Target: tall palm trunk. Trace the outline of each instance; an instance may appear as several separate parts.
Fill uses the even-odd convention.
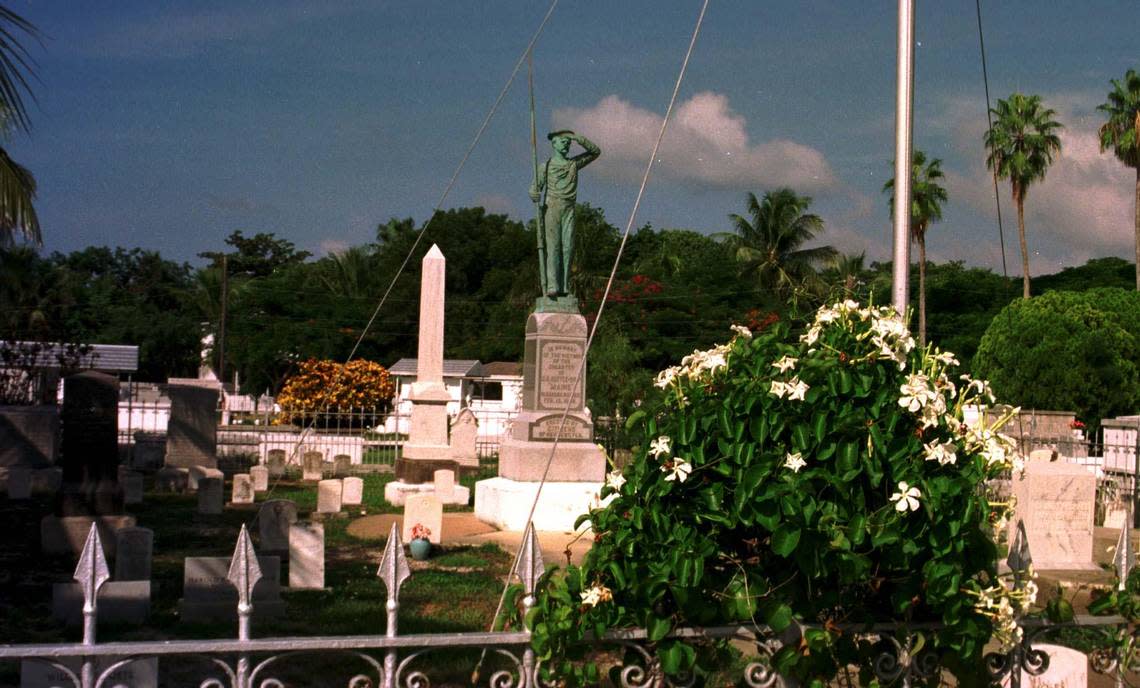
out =
[[[1140,291],[1140,166],[1137,166],[1136,171],[1135,196],[1134,203],[1134,229],[1136,246],[1135,250],[1136,254],[1136,271],[1137,291]],[[1138,130],[1140,130],[1140,112],[1138,112],[1137,118],[1138,126]]]
[[[1028,251],[1026,239],[1024,216],[1024,194],[1020,190],[1018,186],[1014,184],[1013,191],[1013,196],[1017,209],[1019,240],[1022,260],[1023,278],[1023,298],[1029,299],[1030,295],[1030,284]]]
[[[919,341],[920,348],[925,348],[926,322],[926,253],[924,236],[920,235],[917,239],[919,251],[919,321],[918,325]]]

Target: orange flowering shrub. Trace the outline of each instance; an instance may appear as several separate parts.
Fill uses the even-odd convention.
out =
[[[331,360],[309,359],[301,364],[297,373],[288,378],[277,398],[280,412],[276,423],[286,424],[298,421],[301,416],[334,412],[347,413],[351,411],[388,412],[395,389],[395,384],[386,368],[374,362],[358,359],[343,365]]]

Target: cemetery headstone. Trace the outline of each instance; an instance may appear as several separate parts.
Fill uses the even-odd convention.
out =
[[[59,408],[53,403],[49,405],[17,406],[8,406],[0,407],[0,467],[8,467],[20,465],[37,468],[53,465],[57,462],[60,421]]]
[[[226,621],[237,618],[238,592],[227,578],[230,564],[230,557],[186,557],[184,567],[183,597],[179,605],[180,617],[186,621]],[[253,618],[279,616],[284,613],[284,604],[280,597],[280,559],[276,556],[257,556],[262,577],[253,588]]]
[[[115,556],[116,537],[115,533],[118,529],[136,526],[136,517],[128,515],[107,515],[98,517],[86,516],[60,517],[48,516],[41,520],[40,528],[41,550],[46,554],[59,554],[77,556],[81,553],[93,522],[97,525],[106,555],[110,557]]]
[[[286,452],[282,449],[272,449],[267,452],[266,459],[266,464],[269,471],[269,475],[274,478],[278,478],[284,475],[286,460]]]
[[[114,580],[119,581],[149,581],[151,577],[153,552],[153,530],[141,527],[126,527],[116,531],[116,536]]]
[[[137,431],[133,434],[135,439],[133,450],[131,465],[136,470],[150,471],[160,469],[164,463],[166,447],[166,437],[165,433]]]
[[[339,454],[333,457],[333,465],[334,475],[337,477],[344,477],[348,475],[351,469],[351,456],[344,454]]]
[[[61,414],[61,466],[63,470],[63,482],[57,514],[63,516],[83,516],[122,513],[122,498],[117,481],[117,469],[119,461],[117,428],[119,385],[117,378],[93,371],[87,371],[67,377],[64,382],[64,396]]]
[[[323,453],[311,451],[303,453],[302,462],[302,468],[303,472],[302,479],[305,481],[320,481],[323,476],[322,468],[323,464]]]
[[[409,495],[406,500],[403,522],[402,537],[405,542],[410,541],[413,527],[417,524],[424,526],[430,530],[429,541],[435,544],[440,543],[442,524],[442,502],[431,493]]]
[[[150,612],[151,588],[151,580],[133,580],[131,581],[107,581],[100,587],[98,595],[98,621],[105,622],[138,625],[144,624]],[[84,600],[81,586],[77,583],[53,583],[52,596],[52,617],[71,627],[82,625],[82,611]]]
[[[260,537],[259,550],[263,552],[276,553],[284,553],[289,551],[289,527],[298,521],[298,512],[296,504],[290,500],[267,500],[261,507],[258,517],[258,521]]]
[[[170,414],[167,430],[165,465],[188,468],[194,466],[217,467],[216,445],[218,394],[219,390],[189,385],[169,385],[166,390],[171,401]]]
[[[250,474],[235,474],[233,478],[231,500],[235,504],[252,504],[254,501],[254,492],[252,480]]]
[[[324,589],[325,545],[324,526],[320,523],[297,523],[289,527],[289,544],[290,561],[289,572],[289,587],[295,589]]]
[[[361,506],[363,497],[363,479],[358,477],[345,477],[342,482],[342,506]]]
[[[436,496],[442,503],[449,503],[455,492],[455,472],[448,470],[438,470],[433,473],[434,491]]]
[[[254,492],[266,492],[269,488],[269,470],[266,466],[258,465],[250,467],[250,474],[253,486]]]
[[[1038,570],[1093,570],[1098,568],[1093,564],[1093,524],[1095,504],[1096,478],[1086,467],[1063,461],[1052,462],[1028,461],[1020,478],[1015,474],[1012,480],[1012,491],[1017,503],[1017,517],[1024,522],[1034,568]],[[1013,519],[1010,524],[1012,540],[1017,519]]]
[[[318,484],[318,493],[317,512],[323,514],[331,514],[340,513],[342,506],[342,482],[338,479],[329,479],[327,480],[321,480]]]
[[[131,688],[158,688],[158,658],[133,660],[114,670],[107,676],[102,685],[115,687],[124,686]],[[39,661],[25,659],[20,662],[20,688],[55,688],[73,685],[72,679],[67,673],[49,664]],[[125,657],[95,657],[95,675],[99,676],[113,665],[125,659]],[[77,676],[81,675],[82,658],[54,658],[53,661],[66,667]]]
[[[40,494],[53,495],[59,492],[62,482],[62,469],[55,467],[44,468],[33,470],[32,481],[32,490],[34,494]]]
[[[477,451],[478,427],[478,421],[474,413],[468,408],[463,408],[451,422],[450,433],[450,451],[451,457],[460,467],[478,468],[479,462]]]
[[[143,502],[144,488],[144,476],[140,473],[128,471],[122,479],[124,504],[138,504]]]
[[[7,490],[8,498],[12,500],[26,500],[30,498],[32,494],[33,472],[31,468],[20,466],[18,467],[10,467],[7,472]]]
[[[183,493],[189,490],[189,470],[184,468],[170,467],[163,467],[156,473],[155,484],[157,490],[161,492]]]
[[[188,489],[192,492],[197,491],[201,480],[205,478],[215,478],[224,479],[224,473],[218,469],[200,466],[193,466],[187,469],[188,483]]]
[[[224,505],[223,482],[221,478],[210,477],[199,480],[198,485],[198,513],[209,515],[222,514]]]

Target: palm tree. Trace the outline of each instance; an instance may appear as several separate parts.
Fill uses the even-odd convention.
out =
[[[1043,178],[1055,155],[1060,153],[1061,145],[1057,133],[1063,126],[1051,118],[1056,114],[1054,110],[1043,107],[1040,96],[1014,93],[1006,100],[998,100],[997,107],[990,110],[995,118],[991,129],[986,132],[984,143],[989,152],[986,160],[988,168],[996,170],[999,177],[1010,180],[1013,199],[1017,207],[1019,236],[1023,271],[1023,297],[1028,298],[1030,294],[1029,264],[1024,221],[1024,203],[1029,184]]]
[[[34,75],[30,56],[17,37],[21,34],[39,41],[39,32],[35,27],[20,16],[4,7],[0,7],[0,138],[7,140],[18,130],[29,131],[30,123],[22,94],[30,94],[28,79]],[[12,245],[18,235],[38,245],[42,242],[39,222],[33,204],[37,185],[31,172],[11,159],[6,151],[0,146],[0,248]]]
[[[1108,121],[1102,125],[1099,131],[1100,139],[1100,148],[1102,152],[1112,148],[1117,158],[1126,165],[1136,170],[1134,217],[1134,225],[1136,260],[1136,278],[1137,290],[1140,291],[1140,74],[1129,68],[1123,80],[1111,80],[1113,89],[1108,95],[1108,101],[1097,108],[1108,116]]]
[[[752,193],[748,194],[747,202],[748,218],[735,214],[729,216],[734,226],[734,233],[723,233],[717,236],[728,243],[735,253],[742,275],[754,278],[761,291],[769,291],[784,300],[794,299],[799,292],[820,286],[816,270],[820,264],[834,259],[837,253],[832,246],[800,248],[824,230],[823,220],[819,216],[805,212],[811,203],[811,198],[797,195],[793,190],[786,188],[765,193],[762,202]]]
[[[835,270],[836,282],[843,292],[845,298],[850,298],[854,296],[857,289],[862,285],[866,266],[865,251],[858,254],[848,254],[838,253],[831,262],[831,268]]]
[[[926,258],[925,235],[929,225],[940,220],[942,216],[941,207],[947,200],[947,191],[938,183],[943,177],[940,159],[934,158],[928,164],[924,151],[914,150],[911,171],[911,191],[910,236],[919,246],[919,344],[925,346],[926,316]],[[893,192],[895,180],[891,179],[884,184],[883,191],[890,194],[890,212],[893,220],[895,201]]]

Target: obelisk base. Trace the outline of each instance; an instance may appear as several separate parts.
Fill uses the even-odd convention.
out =
[[[412,402],[411,423],[408,441],[403,445],[400,456],[395,463],[395,475],[397,480],[409,483],[432,483],[435,470],[451,470],[458,473],[458,463],[453,459],[449,444],[447,404],[450,400],[450,395],[441,383],[422,384],[417,382],[413,386],[410,398]]]
[[[539,482],[517,481],[499,477],[477,482],[475,486],[475,514],[478,519],[505,531],[525,531],[527,517],[539,488]],[[598,496],[603,484],[590,482],[547,482],[543,486],[532,520],[537,531],[575,532],[574,524],[580,516],[592,509],[603,505]],[[579,529],[588,528],[590,523],[584,522]]]

